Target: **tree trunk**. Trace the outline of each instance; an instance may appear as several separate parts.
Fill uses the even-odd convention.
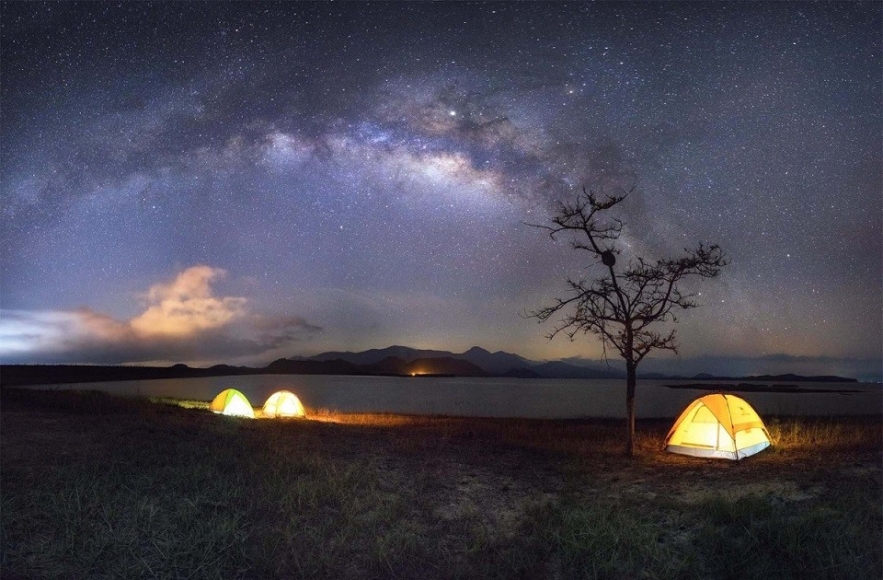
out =
[[[629,360],[626,361],[627,373],[627,395],[626,399],[627,413],[627,427],[626,450],[626,454],[629,458],[634,456],[635,416],[635,409],[634,404],[636,381],[636,365]]]

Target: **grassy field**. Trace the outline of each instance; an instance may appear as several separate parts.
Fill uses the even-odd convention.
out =
[[[0,444],[2,515],[0,574],[3,578],[551,578],[809,578],[880,579],[883,575],[883,484],[880,479],[883,426],[879,419],[767,419],[774,447],[742,462],[700,460],[661,452],[669,421],[638,421],[637,459],[622,457],[621,421],[591,420],[547,421],[313,413],[314,420],[243,420],[212,415],[200,401],[188,405],[117,398],[94,392],[60,392],[1,389]]]

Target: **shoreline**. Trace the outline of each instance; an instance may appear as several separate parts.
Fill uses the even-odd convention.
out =
[[[218,365],[207,368],[197,368],[179,364],[168,367],[110,365],[0,365],[0,386],[23,386],[30,385],[105,382],[136,380],[153,380],[237,376],[276,375],[312,375],[421,378],[451,377],[474,378],[501,378],[514,379],[528,383],[532,380],[619,380],[619,377],[547,377],[523,375],[508,373],[461,374],[442,372],[386,372],[361,370],[354,367],[343,372],[337,361],[299,361],[302,367],[287,373],[271,365],[261,368]],[[691,381],[696,384],[739,381],[744,383],[775,382],[841,383],[874,384],[861,382],[854,378],[834,376],[803,376],[791,374],[732,377],[701,376],[683,377],[651,374],[647,376],[638,375],[638,380],[670,381]]]

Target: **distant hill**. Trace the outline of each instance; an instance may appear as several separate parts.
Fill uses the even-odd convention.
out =
[[[391,356],[369,365],[359,365],[362,369],[370,368],[373,374],[380,374],[403,375],[407,373],[406,367],[410,361],[397,356]]]
[[[259,368],[219,364],[208,368],[192,368],[182,364],[165,367],[66,365],[0,365],[0,386],[202,377],[267,374],[352,375],[446,375],[470,377],[484,377],[491,376],[517,378],[622,379],[626,374],[620,369],[603,367],[593,363],[576,365],[561,361],[543,362],[532,361],[515,354],[500,351],[492,353],[476,346],[462,353],[433,350],[425,350],[396,345],[391,347],[360,352],[328,352],[310,357],[281,358]],[[767,375],[743,377],[724,377],[701,373],[688,378],[657,373],[639,374],[640,379],[692,380],[696,381],[797,382],[857,382],[856,379],[833,376],[804,376],[793,374]]]
[[[461,355],[455,355],[454,358],[462,358],[492,374],[506,374],[515,369],[525,369],[530,368],[535,364],[520,356],[515,354],[499,351],[492,353],[482,348],[475,346],[470,349]]]
[[[467,360],[457,359],[449,357],[440,357],[436,358],[422,358],[411,361],[405,368],[405,374],[419,375],[436,374],[475,377],[482,377],[489,376],[488,372]]]
[[[623,372],[613,369],[600,369],[596,367],[574,365],[559,361],[541,363],[529,360],[515,354],[499,351],[492,353],[476,345],[463,353],[433,350],[421,350],[397,345],[382,349],[373,349],[361,352],[327,352],[305,359],[314,361],[345,360],[358,365],[367,372],[381,369],[390,374],[410,374],[401,372],[401,362],[408,363],[418,360],[428,360],[445,359],[467,361],[483,373],[481,374],[469,367],[463,367],[460,371],[444,372],[438,371],[444,374],[455,374],[461,376],[503,376],[517,378],[573,378],[592,379],[621,378],[625,376]]]
[[[78,383],[116,381],[206,377],[213,376],[229,376],[255,374],[255,370],[248,367],[237,367],[226,365],[217,365],[210,368],[192,368],[183,364],[177,364],[170,367],[155,367],[96,365],[0,365],[0,386],[10,386],[42,384]]]
[[[716,376],[701,372],[688,380],[703,380],[748,381],[765,382],[780,381],[803,382],[860,382],[856,379],[829,375],[811,376],[805,376],[793,374],[767,375],[755,375],[743,377],[724,377]],[[669,379],[674,377],[668,377]]]
[[[361,352],[327,352],[311,357],[307,357],[303,360],[327,361],[339,359],[363,366],[370,365],[376,365],[391,357],[408,362],[420,359],[429,359],[446,358],[467,361],[483,370],[486,374],[497,375],[502,375],[515,368],[530,368],[534,363],[517,355],[500,351],[493,353],[476,346],[463,353],[456,353],[445,351],[417,349],[396,345],[381,349],[373,349]]]
[[[453,354],[445,351],[423,350],[397,345],[381,349],[372,349],[360,352],[341,352],[335,351],[327,352],[307,358],[307,360],[323,361],[339,359],[358,365],[374,365],[392,357],[406,361],[410,361],[419,358],[426,358],[449,357]]]
[[[670,384],[663,386],[673,389],[690,389],[710,391],[727,391],[793,393],[857,393],[862,391],[851,389],[828,389],[815,387],[811,388],[804,387],[794,384],[769,384],[758,382],[741,382],[734,384],[731,382],[723,384],[710,381],[701,381],[703,382],[692,383]]]

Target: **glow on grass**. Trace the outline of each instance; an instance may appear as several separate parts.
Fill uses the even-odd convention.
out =
[[[309,409],[308,418],[315,421],[345,425],[351,425],[381,427],[413,427],[430,428],[460,423],[470,423],[476,421],[474,418],[424,415],[411,415],[390,413],[344,412],[323,408],[318,409]]]
[[[148,400],[153,403],[177,406],[186,409],[190,409],[209,410],[210,402],[202,400],[179,399],[171,397],[148,397]]]

